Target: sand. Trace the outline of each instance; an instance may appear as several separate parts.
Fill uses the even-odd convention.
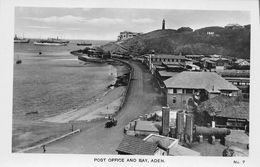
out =
[[[100,97],[95,98],[92,102],[92,103],[87,106],[82,107],[65,113],[60,114],[56,116],[44,119],[42,120],[48,122],[61,123],[68,123],[72,121],[89,121],[100,118],[104,118],[105,117],[109,114],[113,114],[118,111],[119,108],[124,97],[124,93],[126,90],[126,88],[122,86],[117,88],[111,89],[106,92]]]

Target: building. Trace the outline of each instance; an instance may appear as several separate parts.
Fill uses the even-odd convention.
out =
[[[241,87],[241,88],[245,86],[249,86],[250,84],[250,74],[249,70],[243,70],[245,71],[239,70],[226,70],[222,72],[217,73],[220,75],[228,81],[231,82],[231,83],[239,88]]]
[[[201,113],[205,113],[205,117],[203,118],[202,119],[210,123],[213,119],[215,122],[215,126],[218,127],[234,128],[239,129],[243,129],[243,131],[247,125],[248,127],[249,121],[249,103],[240,100],[235,97],[219,96],[213,98],[203,102],[198,106],[198,111]]]
[[[200,156],[200,153],[184,147],[178,144],[178,140],[173,138],[163,136],[154,134],[150,134],[150,135],[143,139],[131,136],[125,136],[121,142],[116,150],[118,154],[125,155],[152,155],[171,156]]]
[[[207,35],[214,35],[216,33],[212,32],[207,32]]]
[[[139,138],[131,136],[125,136],[121,142],[116,150],[119,153],[117,154],[130,155],[155,155],[159,154],[158,151],[157,144],[150,142],[145,141]]]
[[[221,94],[231,96],[237,96],[239,91],[237,87],[233,85],[217,74],[212,72],[190,72],[184,71],[164,81],[165,87],[166,87],[167,99],[167,105],[173,109],[188,109],[188,105],[193,102],[194,93],[195,94],[203,94],[210,98],[214,97]]]
[[[161,65],[162,63],[167,64],[182,63],[184,63],[187,59],[186,60],[185,56],[180,55],[176,55],[160,54],[153,54],[155,55],[151,55],[151,63],[155,64],[156,65]]]
[[[174,72],[168,71],[170,72],[166,71],[157,71],[157,73],[156,73],[161,80],[164,81],[174,76],[180,72]]]
[[[250,63],[244,59],[239,59],[235,61],[235,65],[236,64],[240,66],[250,66]]]
[[[186,55],[184,56],[188,59],[199,61],[206,56],[202,55]]]
[[[226,70],[222,72],[218,72],[218,74],[222,76],[225,79],[237,87],[241,90],[244,97],[245,98],[249,98],[250,84],[250,74],[249,70]]]
[[[127,31],[120,32],[120,35],[118,37],[118,41],[125,40],[129,39],[142,34],[143,33],[139,33]]]
[[[220,55],[211,55],[211,57],[210,58],[206,57],[207,58],[203,58],[200,60],[204,62],[204,68],[205,68],[212,71],[212,70],[215,71],[222,71],[226,69],[230,66],[231,62],[230,60],[226,58],[222,58],[222,56]]]
[[[159,130],[161,126],[161,122],[148,121],[144,120],[133,120],[135,121],[131,121],[126,127],[125,125],[125,132],[127,135],[134,136],[146,136],[152,133],[155,134],[159,134]]]
[[[158,145],[158,152],[162,153],[159,155],[177,156],[200,156],[200,153],[187,148],[182,146],[178,144],[178,139],[168,137],[154,134],[150,134],[150,135],[143,139],[143,140],[148,142],[157,143]]]

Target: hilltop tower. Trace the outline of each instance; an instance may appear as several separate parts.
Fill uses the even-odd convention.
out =
[[[163,18],[162,25],[162,30],[166,29],[165,28],[165,20]]]

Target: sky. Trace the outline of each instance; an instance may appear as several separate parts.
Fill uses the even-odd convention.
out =
[[[246,11],[236,11],[190,10],[173,10],[151,9],[124,9],[120,8],[116,9],[110,8],[58,8],[36,7],[15,7],[15,34],[29,38],[41,38],[58,37],[66,39],[77,39],[100,40],[116,40],[120,32],[125,31],[139,32],[146,33],[154,30],[161,29],[163,18],[166,22],[166,29],[177,29],[181,27],[191,27],[193,30],[209,26],[224,26],[228,24],[238,24],[243,25],[250,24],[250,12]]]

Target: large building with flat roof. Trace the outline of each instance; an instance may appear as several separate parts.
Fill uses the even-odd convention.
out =
[[[239,89],[226,80],[216,73],[210,72],[192,72],[184,71],[164,81],[165,86],[167,91],[167,105],[171,107],[173,109],[188,109],[188,103],[193,102],[193,98],[195,94],[203,94],[208,96],[208,98],[211,98],[221,94],[223,95],[232,96],[237,96],[239,91]]]

